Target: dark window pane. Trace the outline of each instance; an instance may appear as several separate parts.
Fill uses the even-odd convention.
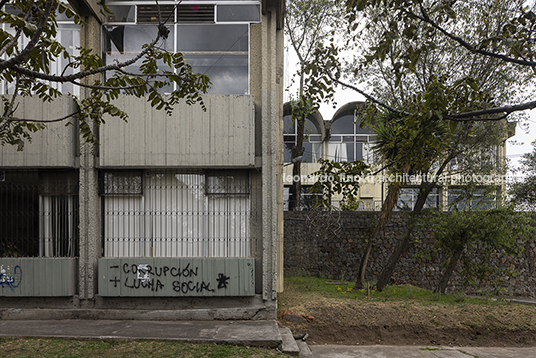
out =
[[[217,22],[260,22],[260,5],[251,4],[253,5],[217,5]]]
[[[331,132],[335,134],[354,134],[354,117],[351,115],[347,115],[339,118],[335,120],[332,124],[331,128]]]
[[[286,134],[295,134],[295,126],[292,120],[292,116],[288,115],[283,117],[283,133]]]

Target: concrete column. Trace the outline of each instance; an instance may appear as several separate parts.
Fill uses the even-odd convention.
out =
[[[263,216],[262,220],[263,230],[263,300],[275,300],[277,296],[276,292],[277,286],[277,221],[278,217],[277,206],[277,200],[278,178],[277,174],[278,170],[277,155],[278,150],[277,145],[278,125],[277,121],[281,119],[276,116],[281,112],[277,109],[278,103],[278,95],[276,81],[276,21],[274,13],[268,12],[262,25],[262,33],[261,37],[262,47],[262,91],[261,95],[262,107],[261,111],[262,135],[262,194],[263,199],[262,208]]]
[[[80,222],[79,226],[80,238],[79,281],[79,298],[81,307],[93,307],[96,290],[97,263],[101,239],[100,220],[100,204],[98,192],[98,174],[96,166],[97,158],[97,145],[87,142],[80,136],[79,202],[79,214]],[[93,49],[96,53],[100,53],[100,23],[92,16],[88,15],[84,17],[85,24],[81,26],[81,47]],[[89,94],[89,89],[81,88],[81,98]],[[96,77],[84,79],[84,83],[91,83]]]
[[[284,31],[279,29],[276,32],[276,85],[277,106],[278,112],[276,115],[276,145],[277,151],[276,155],[277,171],[276,175],[277,191],[277,280],[277,292],[283,292],[284,276],[284,231],[283,200],[284,185],[283,184],[283,120],[283,108],[284,98],[283,94],[284,88]]]

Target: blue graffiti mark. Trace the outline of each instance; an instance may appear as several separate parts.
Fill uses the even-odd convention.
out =
[[[0,286],[5,287],[5,286],[10,287],[12,291],[19,286],[22,280],[22,271],[19,265],[16,265],[13,269],[13,275],[9,276],[5,269],[4,270],[3,265],[0,270]],[[15,285],[16,279],[16,275],[18,274],[18,281]],[[9,271],[9,266],[8,269]]]

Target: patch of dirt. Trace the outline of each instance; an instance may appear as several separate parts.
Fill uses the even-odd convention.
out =
[[[385,302],[350,299],[325,298],[315,293],[306,294],[290,291],[279,294],[280,307],[282,311],[313,317],[312,321],[301,323],[293,323],[279,318],[279,326],[290,328],[294,334],[308,333],[310,338],[306,341],[310,344],[373,345],[375,344],[400,345],[488,346],[536,346],[536,308],[515,304],[493,305],[483,305],[464,303],[453,305],[420,303],[411,301],[389,301]]]

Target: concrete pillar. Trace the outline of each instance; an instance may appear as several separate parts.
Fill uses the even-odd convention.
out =
[[[277,36],[277,19],[274,9],[268,9],[274,11],[266,13],[261,32],[262,70],[261,79],[262,83],[261,98],[262,107],[261,111],[262,139],[262,195],[263,201],[262,205],[263,247],[263,299],[269,301],[277,299],[277,269],[278,255],[277,251],[278,241],[282,244],[282,234],[279,230],[278,220],[283,216],[278,212],[282,209],[282,205],[278,205],[279,192],[281,188],[281,156],[279,155],[282,137],[281,128],[282,114],[282,97],[281,90],[282,71],[278,64],[282,62],[278,50],[283,49],[276,43],[281,39],[281,35]]]
[[[284,33],[282,29],[276,29],[276,76],[275,81],[278,113],[276,115],[276,145],[277,151],[276,155],[277,169],[276,177],[277,189],[277,275],[277,292],[283,292],[284,278],[284,219],[283,212],[284,200],[283,195],[284,191],[283,178],[283,156],[284,152],[283,145],[283,108],[284,98],[283,94],[284,90]]]
[[[99,256],[99,250],[101,241],[100,218],[100,204],[98,192],[98,174],[96,166],[97,158],[97,145],[86,142],[80,135],[80,158],[79,181],[79,214],[80,222],[79,226],[80,242],[79,273],[79,298],[81,307],[93,307],[96,288],[97,261]],[[81,46],[85,48],[91,48],[98,54],[100,50],[100,24],[93,16],[89,15],[83,17],[85,24],[81,25]],[[89,94],[89,89],[81,88],[81,98]],[[83,83],[91,83],[96,77],[83,79]]]

